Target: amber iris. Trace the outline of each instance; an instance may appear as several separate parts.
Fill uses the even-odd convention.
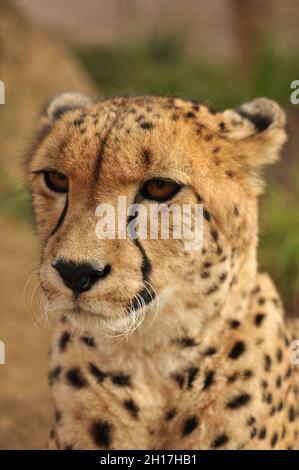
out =
[[[49,189],[55,192],[65,193],[68,189],[68,180],[66,176],[58,172],[54,171],[46,171],[48,172],[44,172],[44,178],[45,182]]]
[[[142,189],[141,193],[145,198],[153,200],[162,202],[167,200],[171,198],[181,189],[181,185],[171,180],[163,179],[159,178],[155,178],[150,180],[146,182]]]

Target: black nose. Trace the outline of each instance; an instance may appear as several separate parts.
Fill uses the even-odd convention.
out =
[[[111,272],[111,267],[108,263],[102,270],[94,263],[78,263],[71,261],[64,261],[60,259],[53,260],[52,266],[57,270],[64,282],[67,287],[71,289],[76,293],[80,293],[89,290],[99,279],[103,279],[105,277]]]

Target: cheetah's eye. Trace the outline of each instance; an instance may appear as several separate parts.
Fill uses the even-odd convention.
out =
[[[55,192],[63,193],[67,192],[68,188],[68,180],[66,176],[58,172],[54,171],[45,171],[44,174],[44,179],[45,183],[49,189]]]
[[[180,190],[182,186],[180,184],[168,179],[159,178],[155,178],[146,182],[142,188],[140,192],[141,192],[142,196],[148,199],[157,201],[162,202],[173,197]]]

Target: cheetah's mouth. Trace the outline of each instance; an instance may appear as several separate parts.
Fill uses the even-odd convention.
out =
[[[155,299],[156,295],[152,288],[144,287],[140,292],[135,295],[133,301],[132,299],[128,310],[129,312],[136,311],[143,308],[147,305],[149,304]]]
[[[144,287],[128,302],[126,306],[123,307],[123,313],[124,317],[130,317],[131,314],[136,313],[143,310],[152,303],[156,299],[157,295],[152,288],[148,287]],[[74,303],[70,313],[74,313],[77,318],[86,316],[90,318],[95,318],[98,320],[107,320],[111,319],[109,313],[107,316],[106,311],[107,305],[103,308],[102,312],[99,308],[94,308],[90,305],[83,304],[77,299],[73,299]]]

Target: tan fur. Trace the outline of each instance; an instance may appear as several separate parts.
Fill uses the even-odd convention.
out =
[[[63,318],[57,324],[52,347],[50,379],[53,390],[56,418],[49,443],[50,448],[96,449],[208,449],[299,448],[298,426],[298,365],[292,365],[290,342],[299,337],[298,324],[285,321],[279,297],[267,275],[258,274],[256,263],[257,228],[257,197],[261,192],[260,167],[275,160],[285,139],[285,117],[278,105],[267,99],[256,100],[237,109],[214,114],[206,107],[190,101],[154,97],[122,98],[94,103],[83,97],[69,95],[54,99],[43,118],[41,133],[28,163],[28,173],[38,231],[43,242],[40,282],[48,300],[48,314]],[[141,185],[152,177],[168,177],[185,185],[172,202],[181,203],[202,203],[205,210],[203,246],[200,251],[185,251],[181,240],[140,240],[151,266],[146,286],[158,296],[145,308],[128,317],[128,304],[145,284],[141,269],[143,261],[142,250],[131,240],[98,240],[94,231],[97,220],[95,209],[100,202],[116,204],[117,196],[125,195],[132,204]],[[109,263],[113,269],[109,275],[75,300],[51,264],[56,257],[79,262],[95,259],[102,265]],[[66,175],[70,185],[67,211],[58,229],[51,235],[65,206],[66,195],[49,192],[40,175],[32,172],[50,167]],[[61,116],[55,119],[55,110],[66,108]]]

